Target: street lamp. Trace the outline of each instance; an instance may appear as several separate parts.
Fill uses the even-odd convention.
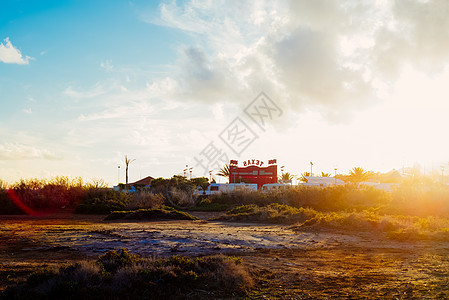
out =
[[[192,179],[192,171],[193,167],[192,167],[190,168],[189,169],[190,175],[190,179]]]
[[[212,179],[212,174],[213,170],[210,170],[209,172],[210,178],[209,182],[211,183]]]
[[[336,185],[336,176],[337,168],[334,168],[335,173],[334,174],[334,182],[335,184],[333,185]]]
[[[186,165],[186,169],[183,170],[184,173],[184,177],[186,177],[186,173],[188,169],[188,165]]]
[[[120,182],[120,178],[119,180],[120,176],[120,164],[118,167],[118,181],[117,179],[119,185]]]
[[[312,169],[313,165],[313,162],[310,162],[311,168],[310,176],[312,177],[313,175]]]

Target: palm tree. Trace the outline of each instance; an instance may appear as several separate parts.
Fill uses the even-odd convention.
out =
[[[125,159],[126,173],[126,182],[125,189],[128,189],[128,172],[129,164],[133,162],[134,161],[136,160],[134,159],[131,160],[127,158],[127,155],[125,155]]]
[[[298,179],[303,182],[307,182],[309,181],[305,178],[307,177],[311,177],[311,173],[309,172],[304,172],[300,175],[302,176]]]
[[[363,168],[359,167],[355,167],[350,171],[348,180],[354,183],[359,183],[364,181],[370,178],[373,174],[372,172],[366,171]]]
[[[228,179],[229,179],[230,175],[230,168],[229,164],[227,164],[223,166],[216,175],[224,177]]]
[[[294,175],[288,172],[284,173],[283,172],[282,176],[279,177],[281,181],[282,180],[292,180],[294,177]]]
[[[331,177],[331,174],[329,173],[321,172],[321,177]]]

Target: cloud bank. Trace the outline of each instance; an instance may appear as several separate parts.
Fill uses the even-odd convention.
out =
[[[294,0],[282,2],[266,1],[243,2],[213,1],[166,2],[159,6],[159,16],[144,19],[149,22],[183,31],[192,36],[194,43],[181,47],[177,72],[173,79],[177,98],[208,102],[232,101],[246,103],[262,90],[280,102],[284,109],[299,112],[306,110],[319,111],[329,120],[338,122],[344,120],[354,112],[371,104],[377,100],[379,91],[386,89],[399,77],[404,67],[408,65],[425,72],[439,72],[447,66],[449,55],[449,2],[440,0],[382,1],[361,1]]]
[[[18,143],[6,143],[4,144],[0,144],[0,160],[18,160],[35,159],[58,160],[60,159],[52,152],[46,149],[40,149],[35,147],[22,144]]]
[[[13,46],[9,39],[9,37],[8,36],[5,40],[4,38],[4,43],[0,43],[0,61],[4,63],[15,64],[27,65],[32,58],[28,56],[24,57],[21,53],[17,48]]]

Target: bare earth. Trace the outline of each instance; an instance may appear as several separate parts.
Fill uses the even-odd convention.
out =
[[[123,222],[103,221],[104,216],[92,216],[61,214],[43,217],[11,216],[0,216],[0,290],[23,279],[32,272],[40,268],[56,266],[62,263],[95,258],[103,252],[113,249],[128,248],[131,252],[145,256],[167,256],[178,254],[194,256],[224,253],[242,257],[256,279],[256,287],[248,298],[261,299],[272,298],[293,299],[449,299],[449,243],[422,242],[404,242],[390,241],[383,237],[366,233],[296,232],[283,225],[263,225],[207,221],[217,213],[194,213],[201,221],[183,221]]]

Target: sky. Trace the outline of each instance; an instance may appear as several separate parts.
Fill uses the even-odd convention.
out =
[[[414,167],[425,173],[449,172],[448,141],[445,132],[449,126],[449,17],[449,2],[444,0],[368,1],[293,0],[289,1],[143,1],[70,0],[62,1],[2,0],[0,4],[0,179],[11,183],[24,178],[48,178],[59,175],[104,180],[110,185],[125,181],[125,155],[134,160],[129,167],[129,182],[148,176],[163,177],[183,175],[187,165],[194,177],[212,175],[219,181],[225,181],[214,174],[232,158],[242,163],[252,158],[266,163],[273,158],[287,172],[298,175],[306,171],[321,172],[347,174],[355,165],[377,173]]]

